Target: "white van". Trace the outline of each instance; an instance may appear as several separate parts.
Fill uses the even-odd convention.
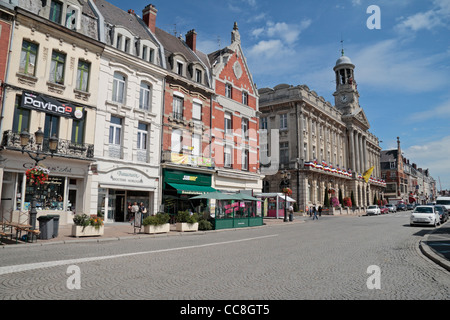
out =
[[[436,203],[438,205],[443,205],[448,209],[446,210],[450,210],[450,197],[444,197],[442,196],[437,198]]]

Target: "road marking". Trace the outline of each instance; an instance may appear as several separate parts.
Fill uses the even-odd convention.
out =
[[[250,241],[279,236],[276,234],[272,235],[236,240],[214,243],[210,243],[201,245],[181,247],[148,251],[142,252],[129,253],[114,255],[74,259],[55,261],[51,261],[27,264],[11,266],[0,267],[0,275],[2,275],[20,272],[51,267],[76,264],[88,262],[105,260],[110,259],[126,257],[156,253],[166,252],[199,248],[222,245],[227,244],[231,244],[241,242]]]

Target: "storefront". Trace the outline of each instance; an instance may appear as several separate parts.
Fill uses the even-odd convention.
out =
[[[187,210],[190,211],[200,213],[208,210],[209,206],[208,201],[200,199],[190,199],[194,196],[217,191],[211,187],[212,178],[212,174],[185,171],[172,169],[163,169],[163,198],[162,196],[163,211],[170,214],[171,216],[175,216],[178,212]]]
[[[29,219],[28,211],[30,210],[32,196],[37,194],[37,200],[36,204],[38,216],[50,214],[58,214],[60,217],[59,224],[64,225],[73,223],[73,218],[76,213],[89,213],[88,205],[85,200],[89,198],[91,189],[87,187],[89,180],[89,163],[76,161],[68,159],[63,159],[51,158],[41,162],[40,166],[47,168],[49,171],[48,180],[42,185],[38,187],[32,186],[27,180],[25,172],[34,166],[33,161],[26,155],[15,152],[8,152],[3,170],[3,176],[0,209],[4,220],[13,222],[28,223]]]
[[[134,168],[112,168],[109,170],[101,171],[101,166],[99,163],[99,170],[94,180],[98,181],[97,214],[104,217],[105,222],[126,222],[133,218],[129,207],[136,202],[138,204],[143,203],[146,208],[149,215],[156,213],[157,192],[158,178],[149,176],[145,171]]]
[[[263,193],[255,195],[264,201],[264,216],[275,218],[284,218],[285,208],[288,215],[289,211],[289,207],[292,203],[296,201],[290,197],[282,193]]]

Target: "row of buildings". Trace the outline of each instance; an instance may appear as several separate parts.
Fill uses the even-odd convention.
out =
[[[51,137],[58,138],[58,151],[39,163],[50,169],[49,179],[38,191],[38,212],[45,213],[57,210],[61,215],[60,223],[70,223],[75,213],[102,214],[107,222],[127,220],[128,203],[143,202],[152,214],[161,211],[173,213],[206,205],[192,196],[211,191],[258,193],[278,193],[284,185],[291,187],[299,209],[306,210],[309,206],[323,204],[325,193],[347,197],[354,195],[354,206],[363,207],[383,196],[386,184],[380,164],[381,151],[378,138],[369,131],[370,125],[360,104],[354,65],[343,53],[333,69],[336,79],[335,106],[304,85],[295,87],[283,84],[257,90],[242,49],[238,25],[232,27],[230,45],[208,54],[198,50],[196,30],[189,30],[184,37],[177,37],[157,27],[157,9],[152,5],[145,6],[140,16],[132,10],[124,11],[103,0],[52,0],[46,1],[0,0],[0,95],[1,107],[0,186],[2,218],[17,220],[28,210],[35,191],[27,182],[25,171],[35,165],[20,145],[20,134],[26,131],[32,135],[41,129],[45,141],[39,147],[32,138],[26,149],[48,151]],[[365,182],[362,174],[373,167],[371,179]]]

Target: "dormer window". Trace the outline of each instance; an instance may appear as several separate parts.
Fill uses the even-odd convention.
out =
[[[183,76],[183,66],[184,66],[182,62],[177,61],[177,63],[176,68],[177,66],[176,72],[178,75]]]
[[[51,3],[49,20],[50,20],[56,23],[61,24],[62,12],[63,7],[62,3],[58,1],[52,0]]]
[[[202,71],[197,69],[196,70],[196,82],[198,83],[202,83]]]

